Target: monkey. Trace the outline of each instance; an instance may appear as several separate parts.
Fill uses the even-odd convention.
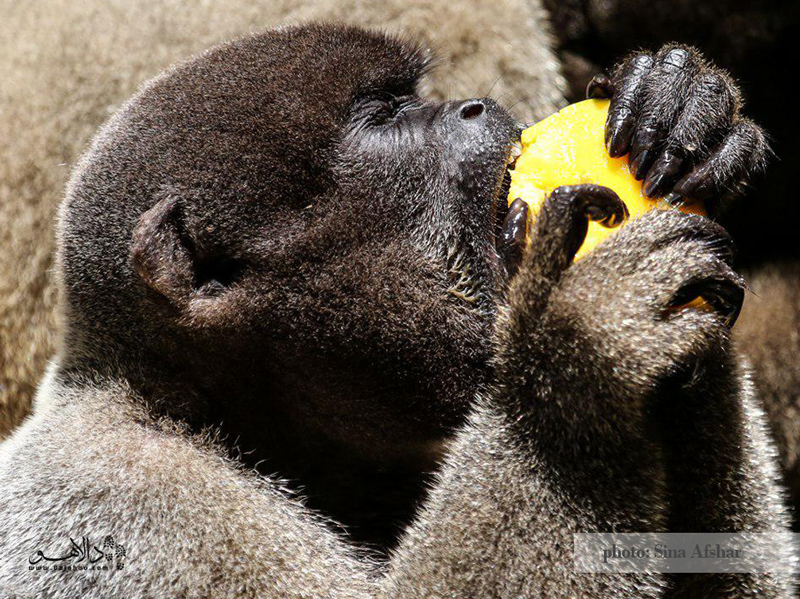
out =
[[[800,476],[797,469],[798,423],[800,364],[800,282],[794,225],[800,217],[799,210],[787,190],[793,187],[798,154],[795,141],[800,134],[791,102],[785,102],[774,82],[782,76],[786,57],[794,46],[794,34],[800,24],[800,2],[761,2],[756,4],[736,1],[705,3],[679,1],[660,4],[635,0],[616,0],[600,3],[545,0],[568,86],[567,97],[571,102],[581,98],[587,81],[603,65],[639,47],[675,41],[692,44],[710,56],[738,80],[747,98],[748,110],[769,131],[772,154],[768,176],[755,178],[746,189],[746,199],[724,203],[717,218],[731,233],[738,247],[738,266],[745,271],[753,292],[748,294],[735,334],[739,345],[752,363],[757,393],[766,406],[773,434],[777,439],[787,483],[791,491],[795,514],[800,513]]]
[[[632,49],[677,40],[699,46],[737,77],[748,98],[749,111],[770,131],[775,155],[769,173],[749,194],[753,200],[730,203],[719,217],[737,240],[739,263],[754,281],[774,281],[783,294],[748,294],[736,332],[738,343],[752,361],[758,394],[766,406],[796,510],[800,503],[800,479],[794,474],[799,436],[797,422],[800,340],[797,321],[796,252],[792,246],[795,205],[787,200],[793,160],[791,103],[786,102],[772,82],[780,78],[798,16],[796,3],[749,6],[738,3],[670,3],[670,10],[642,2],[573,3],[508,0],[488,6],[465,0],[436,5],[417,0],[395,7],[390,3],[249,2],[244,5],[152,2],[124,6],[73,4],[55,1],[22,7],[10,3],[3,11],[8,43],[1,54],[6,111],[0,117],[0,140],[5,140],[0,161],[0,222],[0,240],[6,250],[0,257],[0,360],[0,438],[12,430],[29,411],[31,397],[49,356],[55,351],[58,332],[58,299],[51,265],[54,243],[50,227],[71,165],[105,117],[143,81],[177,60],[213,43],[268,25],[314,18],[330,18],[412,33],[436,46],[450,68],[437,69],[429,79],[431,96],[466,95],[492,88],[493,95],[513,103],[522,121],[545,117],[568,101],[580,99],[590,75]],[[494,23],[492,35],[485,35],[485,22]]]
[[[217,43],[269,27],[312,20],[335,20],[417,36],[436,49],[441,65],[427,80],[430,96],[440,99],[488,93],[516,106],[518,117],[523,123],[543,118],[563,106],[565,83],[553,52],[544,10],[538,0],[501,0],[492,4],[463,0],[444,4],[427,0],[354,0],[346,2],[267,0],[198,3],[184,0],[116,4],[91,0],[79,3],[49,0],[26,6],[7,0],[1,2],[0,68],[4,110],[0,117],[0,238],[0,366],[0,438],[5,437],[29,411],[31,399],[51,354],[57,349],[59,306],[52,261],[55,244],[52,225],[71,169],[100,125],[146,81],[167,67]],[[491,36],[486,34],[486,23],[493,23]]]
[[[796,4],[763,4],[751,8],[735,3],[671,3],[668,12],[651,3],[631,2],[582,3],[505,0],[490,5],[461,0],[444,5],[412,0],[396,7],[391,3],[260,2],[213,4],[148,2],[122,6],[78,4],[49,0],[26,7],[6,3],[1,29],[8,33],[0,58],[5,109],[0,117],[0,207],[0,243],[6,249],[0,256],[0,422],[0,437],[4,437],[28,414],[34,388],[57,345],[59,305],[54,276],[52,224],[70,169],[99,125],[139,84],[174,62],[212,44],[261,27],[312,18],[335,19],[412,33],[436,47],[446,66],[433,71],[428,79],[430,95],[438,99],[487,91],[511,104],[522,122],[541,118],[582,96],[587,81],[597,70],[636,48],[677,40],[698,46],[736,76],[748,99],[748,109],[771,134],[771,145],[778,159],[771,161],[769,174],[750,191],[751,200],[732,203],[719,215],[739,246],[738,260],[756,290],[760,282],[771,281],[776,286],[748,295],[735,332],[739,345],[752,362],[759,398],[765,403],[797,514],[800,503],[800,480],[796,473],[798,429],[797,421],[800,342],[795,265],[798,259],[791,243],[794,206],[785,193],[792,183],[793,122],[790,105],[772,83],[783,75],[782,58],[787,55],[798,14]],[[484,33],[486,22],[494,23],[491,36]]]
[[[107,122],[75,169],[60,211],[58,269],[65,309],[65,338],[37,394],[34,414],[0,446],[0,590],[38,596],[376,597],[525,596],[791,596],[791,581],[777,574],[679,577],[624,574],[593,578],[571,570],[571,533],[582,531],[787,531],[772,442],[727,329],[743,302],[742,282],[732,269],[733,246],[725,230],[705,217],[656,211],[628,225],[574,265],[589,220],[619,222],[624,208],[613,191],[591,184],[559,188],[547,198],[521,262],[513,262],[519,213],[502,208],[509,158],[522,126],[491,98],[434,102],[417,93],[430,56],[408,40],[354,28],[318,24],[273,30],[221,45],[153,80]],[[654,156],[645,178],[673,190],[682,179],[705,185],[711,163],[738,180],[758,168],[763,140],[761,129],[738,114],[733,83],[689,48],[669,46],[630,57],[596,88],[612,98],[608,133],[615,153],[638,155],[642,147],[676,148],[685,121],[709,123],[695,156],[681,162]],[[378,464],[442,463],[386,558],[371,553],[369,534],[353,543],[349,529],[359,521],[335,500],[324,510],[324,494],[358,493],[347,469],[362,459]],[[58,537],[96,533],[126,546],[124,569],[69,577],[57,571],[27,569]],[[708,299],[713,312],[677,309],[694,293]],[[675,122],[656,140],[646,135],[653,122]],[[314,471],[319,462],[339,469],[327,479]]]

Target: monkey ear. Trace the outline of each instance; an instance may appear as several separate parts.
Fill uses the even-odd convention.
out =
[[[143,281],[150,287],[179,307],[185,306],[190,299],[194,289],[195,269],[193,254],[193,244],[185,232],[182,212],[178,197],[171,195],[160,201],[153,207],[142,215],[133,233],[131,255],[132,264]]]

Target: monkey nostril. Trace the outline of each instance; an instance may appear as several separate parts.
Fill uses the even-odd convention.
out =
[[[460,115],[462,119],[467,120],[472,120],[482,115],[485,109],[484,104],[479,101],[473,101],[465,104],[460,110]]]

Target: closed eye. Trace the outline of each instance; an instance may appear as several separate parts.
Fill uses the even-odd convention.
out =
[[[381,126],[394,123],[399,116],[404,112],[420,105],[420,100],[414,95],[409,95],[397,96],[389,94],[380,94],[365,99],[358,103],[356,110],[357,112],[357,119],[361,124],[373,126]]]

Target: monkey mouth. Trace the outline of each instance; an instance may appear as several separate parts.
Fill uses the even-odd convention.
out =
[[[493,166],[496,178],[488,196],[491,213],[488,230],[488,238],[476,244],[458,235],[450,238],[446,250],[446,265],[450,284],[447,293],[487,313],[493,313],[498,302],[502,302],[511,279],[521,258],[525,243],[527,210],[523,213],[510,207],[507,200],[511,183],[511,175],[517,159],[522,154],[522,146],[518,136],[509,140],[499,159]]]

